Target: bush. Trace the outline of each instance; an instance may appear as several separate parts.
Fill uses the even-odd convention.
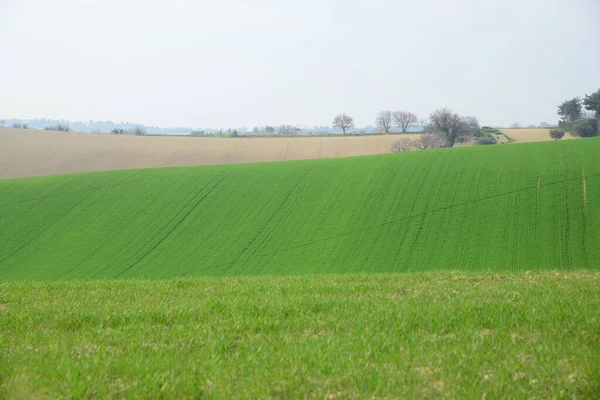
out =
[[[54,125],[45,127],[44,129],[48,131],[62,131],[66,132],[70,131],[70,127],[68,125],[59,123],[59,124]]]
[[[128,132],[124,129],[120,128],[115,128],[110,132],[113,134],[125,134]]]
[[[552,129],[551,131],[550,129],[550,137],[553,139],[558,140],[563,138],[565,133],[564,132],[564,131],[556,129]]]
[[[598,125],[597,120],[593,119],[580,119],[568,124],[568,130],[576,136],[583,137],[591,137],[599,135],[597,129]]]
[[[475,140],[475,144],[478,145],[490,145],[497,144],[497,140],[493,137],[489,136],[484,136]]]
[[[132,131],[132,134],[139,135],[145,135],[146,133],[146,129],[144,127],[140,126],[136,126]]]
[[[393,141],[390,151],[393,153],[404,152],[409,151],[415,148],[415,144],[411,139],[407,138],[403,138],[399,140],[394,142]]]

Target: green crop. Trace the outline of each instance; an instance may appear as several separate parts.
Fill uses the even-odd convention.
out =
[[[127,277],[161,278],[199,276],[372,272],[396,272],[446,270],[494,271],[599,269],[600,258],[600,138],[571,141],[436,150],[364,157],[254,164],[116,171],[0,181],[0,280],[56,280]]]

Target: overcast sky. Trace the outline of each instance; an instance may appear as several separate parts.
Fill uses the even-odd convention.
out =
[[[271,0],[0,0],[0,117],[44,117],[77,120],[114,120],[166,126],[217,127],[248,127],[267,124],[329,125],[337,112],[348,112],[359,126],[373,124],[376,113],[385,109],[414,111],[422,118],[438,107],[448,107],[461,114],[476,116],[483,125],[508,125],[518,120],[522,124],[557,121],[556,108],[560,101],[600,89],[600,0]]]

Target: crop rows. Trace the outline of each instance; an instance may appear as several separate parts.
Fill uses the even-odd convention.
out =
[[[183,276],[421,271],[430,270],[526,270],[599,268],[600,259],[600,223],[600,139],[441,150],[364,157],[257,164],[117,171],[0,181],[0,280],[36,279],[40,280],[127,277],[161,278]]]

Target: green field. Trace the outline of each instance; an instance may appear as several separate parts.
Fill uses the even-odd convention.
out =
[[[573,141],[449,149],[351,158],[223,166],[117,171],[0,181],[0,244],[0,280],[56,280],[127,277],[160,278],[202,276],[372,272],[400,272],[442,270],[498,271],[599,269],[600,258],[600,138]]]
[[[595,398],[600,388],[600,138],[567,141],[435,150],[352,158],[204,167],[117,171],[0,181],[0,398],[525,398]]]
[[[322,275],[318,277],[238,277],[161,280],[123,280],[37,283],[17,282],[0,284],[0,398],[323,398],[596,398],[600,392],[600,273],[523,273],[483,274],[437,273],[396,274]]]

